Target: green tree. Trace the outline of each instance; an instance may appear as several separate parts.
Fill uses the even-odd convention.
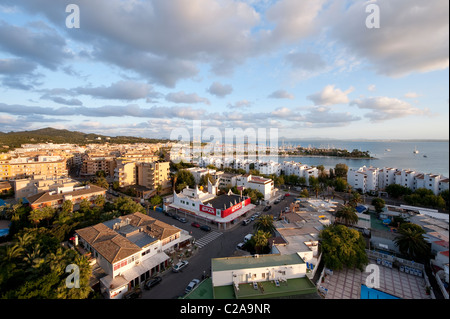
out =
[[[273,235],[275,232],[274,220],[273,215],[260,215],[256,220],[254,225],[254,229],[257,231],[261,230],[262,231],[266,233],[269,233]]]
[[[346,180],[341,177],[336,177],[334,181],[334,183],[335,191],[340,192],[345,192],[347,189],[348,184]]]
[[[426,241],[424,237],[425,231],[421,226],[411,223],[402,223],[397,232],[398,236],[394,239],[395,245],[399,248],[400,252],[409,258],[413,260],[424,261],[430,256],[430,248]]]
[[[391,184],[387,186],[386,186],[385,190],[388,194],[391,197],[398,198],[404,195],[408,195],[412,193],[411,189],[407,187],[401,185],[395,184]]]
[[[265,232],[261,230],[258,230],[251,239],[254,241],[255,249],[256,253],[260,253],[267,247],[269,243],[268,240],[271,236],[272,235],[268,232]]]
[[[161,196],[157,195],[153,196],[150,200],[150,205],[153,206],[157,206],[161,204],[163,200]]]
[[[320,243],[320,249],[323,254],[323,259],[326,267],[335,270],[340,270],[345,267],[349,268],[353,268],[355,267],[363,271],[364,266],[368,264],[368,259],[365,250],[365,242],[361,234],[357,230],[351,229],[343,225],[328,225],[319,233]]]
[[[341,223],[347,226],[356,224],[358,221],[358,216],[356,215],[356,211],[354,207],[349,205],[345,205],[338,210],[335,215],[335,220],[337,223]]]
[[[348,171],[348,167],[347,165],[342,163],[337,163],[334,170],[334,174],[337,178],[338,177],[346,178],[347,176]]]
[[[374,207],[376,212],[379,213],[381,213],[382,212],[384,207],[385,207],[385,201],[381,198],[374,198],[371,203]]]

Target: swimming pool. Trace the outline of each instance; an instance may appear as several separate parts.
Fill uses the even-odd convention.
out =
[[[397,297],[381,291],[371,288],[370,288],[365,285],[361,285],[361,292],[360,299],[402,299]]]

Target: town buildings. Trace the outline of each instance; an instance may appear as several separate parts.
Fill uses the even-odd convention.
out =
[[[428,174],[417,172],[413,170],[390,168],[377,168],[364,166],[358,169],[348,169],[347,182],[355,189],[359,189],[363,192],[370,192],[383,191],[388,185],[395,184],[407,187],[414,191],[420,188],[424,188],[432,191],[436,195],[437,195],[444,190],[449,190],[449,178],[436,174]]]
[[[64,202],[70,200],[74,206],[75,205],[80,204],[84,199],[92,203],[99,196],[105,196],[107,190],[95,185],[89,185],[77,187],[72,185],[70,186],[63,186],[57,187],[50,191],[44,191],[37,194],[27,197],[29,204],[32,209],[37,209],[45,207],[49,207],[58,208],[62,207]]]
[[[226,229],[230,223],[232,223],[240,217],[255,207],[251,202],[250,198],[234,194],[231,191],[227,194],[217,196],[217,182],[214,186],[209,182],[207,192],[201,191],[197,186],[193,189],[187,187],[179,193],[174,192],[172,198],[166,198],[165,209],[172,209],[180,213],[185,213],[208,222],[213,222],[218,224],[219,229]]]
[[[82,251],[88,251],[105,273],[100,279],[100,290],[107,298],[114,299],[121,298],[124,293],[139,285],[152,276],[170,266],[169,262],[171,253],[181,245],[190,244],[191,236],[177,227],[169,225],[158,220],[141,213],[134,213],[81,229],[76,230],[75,244],[81,245]]]

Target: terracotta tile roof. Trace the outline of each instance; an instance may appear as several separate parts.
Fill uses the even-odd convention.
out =
[[[29,197],[27,199],[30,203],[35,205],[42,203],[52,202],[64,199],[64,196],[70,195],[74,197],[87,196],[93,194],[102,192],[106,192],[106,190],[102,188],[95,185],[89,185],[89,188],[85,188],[74,190],[76,191],[55,194],[51,191],[47,191],[36,194]]]
[[[101,223],[99,224],[81,229],[77,230],[76,233],[81,237],[101,255],[109,262],[112,264],[127,257],[139,252],[141,248],[105,225]]]
[[[139,252],[142,248],[123,236],[117,231],[110,228],[102,223],[77,230],[75,232],[91,246],[109,262],[112,264]],[[180,229],[160,221],[141,213],[137,212],[136,213],[122,216],[118,219],[125,221],[128,217],[130,225],[140,228],[150,237],[162,240],[180,232]]]

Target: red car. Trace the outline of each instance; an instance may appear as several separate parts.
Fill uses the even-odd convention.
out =
[[[194,222],[190,225],[196,228],[200,228],[200,224],[199,224],[195,222]]]
[[[290,196],[290,194],[288,193],[286,193],[285,196],[286,197]]]

